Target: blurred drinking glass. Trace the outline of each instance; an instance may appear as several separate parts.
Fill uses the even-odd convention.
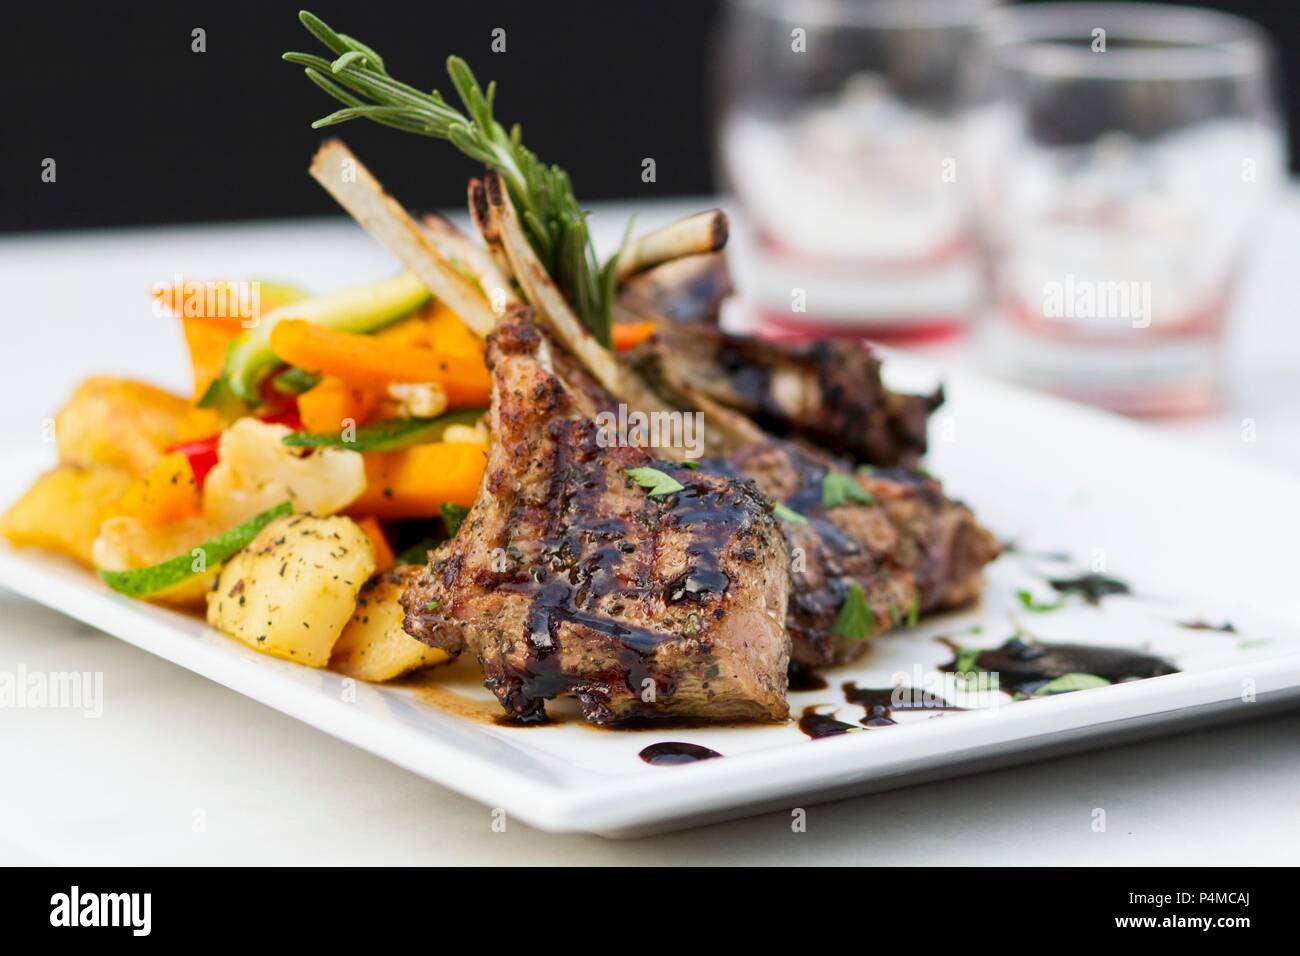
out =
[[[732,260],[739,289],[764,322],[798,330],[868,332],[877,336],[945,331],[959,327],[980,303],[982,281],[973,229],[973,192],[957,163],[969,86],[964,80],[978,45],[977,22],[996,3],[989,0],[729,0],[719,39],[718,82],[720,105],[719,153],[722,176],[739,218]]]
[[[1113,409],[1138,414],[1169,414],[1210,409],[1218,401],[1223,317],[1253,234],[1282,181],[1284,147],[1272,96],[1268,44],[1258,27],[1238,18],[1199,9],[1136,4],[1073,3],[1007,8],[990,14],[983,33],[991,103],[980,114],[979,203],[993,261],[995,317],[987,330],[988,355],[1009,374],[1035,385]]]

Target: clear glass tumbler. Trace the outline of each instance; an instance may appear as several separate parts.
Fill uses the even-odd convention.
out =
[[[973,190],[959,160],[980,16],[997,5],[995,0],[729,0],[719,33],[716,70],[719,113],[718,154],[723,183],[738,219],[731,261],[741,295],[764,322],[802,331],[864,333],[882,337],[949,331],[962,325],[979,306],[984,285],[974,230]]]
[[[1119,411],[1150,415],[1198,412],[1214,406],[1220,395],[1223,318],[1255,234],[1283,178],[1284,145],[1273,98],[1269,46],[1260,29],[1243,19],[1199,9],[1139,4],[1074,3],[1005,8],[987,16],[982,32],[987,104],[977,115],[979,208],[992,263],[995,315],[987,330],[987,353],[1004,371],[1025,382]]]

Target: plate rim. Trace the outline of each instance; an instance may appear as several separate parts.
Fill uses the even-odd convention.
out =
[[[41,563],[60,560],[40,551],[41,561],[26,560],[24,551],[0,540],[0,584],[25,597],[191,671],[478,802],[501,809],[524,823],[547,831],[611,833],[734,810],[739,814],[766,801],[806,796],[863,780],[875,771],[902,778],[926,768],[947,767],[960,774],[962,751],[982,750],[994,756],[1028,749],[1027,742],[1071,732],[1104,739],[1104,727],[1142,719],[1171,721],[1240,696],[1237,681],[1248,675],[1257,681],[1259,696],[1300,691],[1300,653],[1122,684],[951,719],[914,724],[905,736],[858,734],[816,741],[813,748],[774,747],[646,774],[608,776],[578,770],[563,784],[523,772],[426,730],[347,704],[322,688],[277,669],[301,666],[269,659],[203,625],[222,640],[219,647],[180,632],[171,616],[194,622],[190,615],[116,595],[87,571],[66,560],[76,579],[52,573]],[[1072,420],[1080,428],[1104,428],[1160,445],[1158,450],[1288,495],[1300,491],[1300,479],[1260,463],[1221,458],[1122,417],[990,379],[965,369],[943,369],[910,357],[898,362],[913,372],[933,372],[964,390],[973,386],[1000,401],[1028,401]],[[53,463],[50,446],[33,445],[0,453],[0,469],[28,478]],[[465,726],[462,719],[442,714],[449,726]],[[970,731],[971,722],[1000,731]],[[374,687],[385,698],[401,691]],[[881,753],[895,757],[892,764],[881,764]]]
[[[1035,701],[1029,706],[1005,706],[911,726],[907,735],[858,734],[815,741],[807,748],[775,747],[664,770],[664,777],[639,774],[605,778],[594,775],[572,785],[555,784],[499,765],[488,756],[472,754],[413,726],[386,721],[275,670],[262,655],[231,642],[229,652],[178,634],[166,618],[183,613],[118,596],[89,578],[83,583],[60,580],[4,542],[0,549],[0,583],[21,595],[198,674],[298,720],[539,829],[555,832],[601,832],[656,824],[859,783],[880,767],[880,756],[911,750],[910,758],[889,764],[889,776],[901,776],[930,767],[968,762],[951,759],[961,752],[1002,748],[1009,753],[1029,742],[1069,732],[1088,732],[1133,719],[1171,718],[1237,698],[1237,682],[1247,675],[1256,681],[1259,697],[1300,688],[1300,652],[1201,672],[1184,672]],[[737,775],[746,778],[743,799],[736,800]]]

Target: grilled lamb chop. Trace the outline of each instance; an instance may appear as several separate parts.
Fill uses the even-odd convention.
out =
[[[935,481],[878,479],[878,497],[865,502],[845,501],[830,510],[821,506],[822,484],[832,471],[841,482],[865,481],[825,451],[768,434],[742,413],[722,405],[707,393],[709,375],[691,376],[682,371],[690,366],[660,344],[619,361],[594,343],[533,254],[508,196],[495,174],[488,174],[481,189],[471,189],[471,207],[484,239],[510,270],[557,340],[553,362],[570,391],[590,415],[594,411],[612,411],[621,403],[630,411],[698,411],[705,416],[705,445],[708,455],[724,459],[722,465],[697,472],[751,478],[769,498],[805,515],[803,520],[782,520],[782,529],[795,558],[788,624],[797,661],[814,667],[851,659],[867,645],[864,638],[892,627],[911,611],[949,607],[978,593],[979,569],[997,553],[996,544],[963,506],[945,499]],[[873,615],[869,634],[836,635],[834,624],[851,585],[859,585]],[[683,458],[683,449],[664,448],[663,458]],[[878,369],[872,357],[870,370],[879,388]],[[800,426],[798,414],[789,415],[792,431]],[[910,453],[900,450],[891,457],[906,460]]]
[[[601,724],[635,718],[782,719],[788,715],[785,695],[790,643],[784,631],[789,585],[789,556],[770,505],[751,483],[655,462],[645,450],[604,442],[583,391],[572,389],[551,369],[552,345],[521,309],[491,333],[487,355],[493,379],[490,458],[478,497],[456,537],[439,548],[403,598],[408,633],[454,655],[467,646],[481,661],[487,682],[509,715],[524,722],[544,719],[544,700],[560,694],[576,694],[587,720]],[[629,476],[628,468],[656,467],[684,486],[673,494],[652,496]]]
[[[852,659],[863,651],[867,639],[899,623],[920,599],[912,573],[896,559],[900,539],[885,510],[877,504],[845,503],[828,509],[823,503],[823,480],[829,472],[843,473],[838,464],[823,454],[774,439],[735,447],[725,458],[702,460],[699,470],[752,479],[765,495],[789,509],[781,523],[791,550],[791,592],[786,626],[792,641],[792,662],[805,667],[821,667]],[[836,634],[835,623],[852,584],[860,586],[874,623],[869,634]]]
[[[685,324],[641,308],[637,314],[656,321],[656,336],[628,359],[636,365],[652,361],[672,364],[674,375],[718,403],[741,412],[770,433],[781,437],[797,436],[817,446],[860,463],[883,466],[913,468],[926,450],[926,425],[929,414],[943,402],[941,389],[929,396],[901,394],[888,389],[882,384],[879,360],[866,345],[846,340],[823,340],[805,344],[788,344],[729,334],[713,327]]]
[[[867,638],[892,628],[911,614],[963,606],[978,597],[984,565],[999,553],[996,539],[979,525],[967,507],[946,497],[935,479],[900,469],[872,469],[869,476],[848,467],[840,459],[801,441],[772,437],[739,413],[717,405],[677,377],[675,364],[644,362],[624,370],[637,376],[636,395],[654,395],[655,410],[704,409],[706,457],[698,463],[700,472],[753,480],[763,494],[797,513],[780,521],[792,553],[792,576],[787,627],[792,640],[792,660],[806,667],[823,667],[853,659],[866,648]],[[861,587],[875,624],[869,636],[835,634],[836,618],[852,583]],[[596,410],[612,411],[616,403],[565,353],[555,353],[564,378]],[[827,509],[823,499],[827,475],[858,485],[866,502],[847,499]],[[681,455],[680,449],[658,449],[666,458]]]
[[[984,565],[998,555],[999,544],[965,506],[946,497],[935,479],[902,470],[873,470],[869,476],[853,473],[828,454],[797,442],[770,439],[732,449],[721,462],[703,461],[701,468],[751,478],[763,493],[802,517],[803,521],[787,518],[781,522],[792,552],[792,587],[787,625],[792,641],[792,661],[806,667],[821,667],[852,660],[864,650],[867,638],[894,628],[912,615],[965,606],[979,597]],[[869,635],[836,634],[834,625],[852,583],[860,586],[875,623]],[[869,504],[848,500],[827,509],[823,495],[827,475],[853,481],[865,491]]]
[[[1001,546],[996,537],[979,523],[967,506],[946,496],[940,483],[931,476],[902,469],[866,469],[859,481],[884,508],[899,537],[896,560],[912,572],[920,597],[918,609],[922,613],[963,607],[977,600],[981,592],[983,567],[999,555]]]

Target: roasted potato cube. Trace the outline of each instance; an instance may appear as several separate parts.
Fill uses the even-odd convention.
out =
[[[92,547],[103,522],[133,483],[132,473],[123,468],[107,465],[81,467],[65,464],[43,474],[0,519],[0,533],[16,546],[32,546],[48,549],[73,557],[85,565],[93,566]]]
[[[331,649],[356,608],[356,594],[375,570],[373,547],[365,533],[349,518],[294,515],[280,518],[267,525],[248,546],[233,556],[222,568],[215,589],[208,595],[207,622],[262,652],[310,666],[323,667],[329,662]]]
[[[330,662],[331,668],[350,677],[375,682],[390,680],[414,670],[449,661],[447,653],[421,643],[403,630],[404,611],[399,600],[408,576],[418,571],[416,567],[407,565],[377,575],[367,582],[357,597],[355,612],[334,646]]]
[[[108,464],[126,468],[136,475],[143,475],[168,446],[216,432],[220,422],[214,412],[196,408],[186,399],[143,382],[98,375],[83,382],[55,418],[55,432],[61,462],[76,465]]]

